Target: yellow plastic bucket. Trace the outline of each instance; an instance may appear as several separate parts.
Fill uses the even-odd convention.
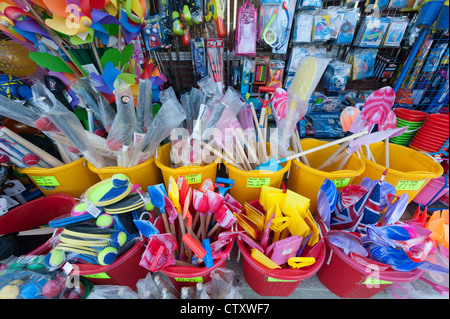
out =
[[[407,147],[390,143],[389,146],[389,152],[390,156],[389,161],[390,165],[385,180],[396,188],[396,194],[400,195],[404,193],[408,193],[410,203],[414,198],[426,185],[432,179],[440,177],[443,173],[443,167],[432,159],[429,155],[422,153]],[[380,164],[385,164],[385,146],[384,142],[370,144],[370,150],[376,162],[366,159],[366,151],[363,146],[364,161],[366,166],[364,174],[355,180],[355,184],[359,184],[363,177],[367,177],[373,180],[378,180],[386,169],[386,166]]]
[[[28,167],[30,168],[17,168],[17,171],[22,174],[26,174],[30,179],[42,192],[46,196],[51,194],[60,193],[64,193],[76,198],[78,198],[91,186],[99,182],[100,180],[96,174],[90,171],[85,158],[81,158],[66,165],[64,165],[52,168]]]
[[[192,188],[198,189],[203,181],[208,178],[215,182],[217,174],[217,169],[218,161],[215,161],[209,164],[202,166],[188,166],[176,168],[172,168],[171,165],[170,152],[171,144],[167,143],[160,148],[157,152],[157,156],[155,160],[156,165],[161,171],[166,188],[168,188],[169,178],[172,176],[176,182],[179,176],[184,176]]]
[[[136,165],[132,167],[125,168],[121,167],[107,167],[98,169],[90,163],[87,164],[90,170],[98,175],[101,180],[104,180],[108,178],[111,178],[114,174],[121,173],[125,174],[129,179],[132,184],[139,184],[145,191],[149,185],[150,186],[162,183],[162,178],[161,173],[155,163],[154,156],[148,160],[140,164]]]
[[[228,168],[228,178],[234,180],[234,184],[230,191],[230,195],[242,205],[246,202],[249,202],[260,197],[261,187],[264,185],[270,186],[276,188],[280,188],[285,174],[291,168],[291,161],[281,164],[282,169],[276,172],[266,171],[244,171],[224,161],[224,165]],[[270,145],[268,142],[266,146],[268,151],[270,150]]]
[[[294,158],[287,183],[287,188],[310,199],[310,210],[313,214],[317,213],[316,207],[317,201],[317,194],[325,179],[333,181],[337,188],[338,192],[344,187],[349,184],[353,184],[357,177],[361,176],[365,170],[365,165],[364,161],[354,154],[350,158],[342,170],[335,171],[340,163],[336,163],[323,170],[318,170],[313,167],[318,167],[328,159],[339,147],[339,145],[334,145],[316,152],[305,155],[310,165],[308,166]],[[310,138],[301,139],[302,149],[305,151],[328,143],[329,142]]]

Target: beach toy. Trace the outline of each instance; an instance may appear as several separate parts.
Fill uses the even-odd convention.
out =
[[[209,225],[211,221],[212,216],[213,216],[224,202],[224,198],[223,195],[219,194],[216,193],[208,190],[206,193],[207,195],[209,208],[207,213],[206,220],[204,226],[205,227],[202,232],[205,235],[207,233]]]
[[[251,257],[264,266],[270,269],[277,269],[282,268],[274,262],[269,258],[258,250],[254,248],[253,248],[249,251],[251,251]]]
[[[109,205],[105,206],[104,207],[105,212],[109,214],[119,214],[128,212],[144,207],[146,204],[142,196],[139,192],[133,194],[129,194],[119,201]]]
[[[256,225],[261,232],[263,231],[265,223],[265,215],[260,211],[259,210],[248,203],[244,203],[246,217]]]
[[[217,177],[216,179],[216,183],[215,184],[219,190],[219,194],[223,196],[225,196],[226,192],[233,187],[234,183],[234,180],[232,179],[225,178],[221,177]]]
[[[110,178],[102,181],[90,187],[85,193],[85,197],[89,202],[98,207],[110,205],[119,201],[126,197],[131,191],[132,185],[126,176],[122,174],[115,174]]]
[[[160,188],[158,188],[158,185],[150,186],[148,186],[148,193],[152,202],[159,210],[164,223],[165,230],[168,234],[170,231],[168,220],[165,210],[165,206],[164,193],[160,190],[161,188],[165,190],[164,185],[165,184],[159,184]]]
[[[327,233],[326,236],[330,241],[334,245],[342,249],[344,253],[348,255],[351,252],[353,252],[364,257],[369,256],[366,250],[363,246],[363,242],[356,236],[344,231],[336,231],[332,230]]]
[[[405,211],[407,207],[409,200],[409,196],[407,193],[403,193],[392,205],[387,208],[385,215],[382,221],[382,225],[393,224],[395,224],[401,217]]]
[[[259,240],[261,235],[261,231],[260,231],[258,226],[253,223],[246,215],[234,213],[234,215],[237,220],[238,225],[251,237],[256,240]]]
[[[193,226],[194,228],[196,225],[196,220],[200,220],[200,225],[197,232],[197,237],[199,237],[202,233],[205,227],[205,220],[204,216],[207,211],[208,211],[209,207],[208,195],[207,194],[200,191],[194,189],[193,191],[193,195],[192,199],[193,207],[196,209],[198,217],[194,217]]]
[[[295,257],[299,249],[303,239],[296,235],[295,236],[291,236],[281,240],[274,242],[269,246],[265,250],[265,255],[277,264],[281,265],[287,262],[291,257]]]
[[[312,265],[316,262],[316,258],[312,257],[292,257],[287,260],[289,266],[294,269],[298,269]]]
[[[236,223],[237,219],[233,213],[229,210],[227,206],[223,204],[217,211],[216,214],[216,218],[217,222],[214,226],[208,233],[206,237],[210,237],[220,227],[227,229]]]
[[[317,210],[322,220],[329,230],[330,225],[331,213],[335,210],[337,202],[337,189],[334,183],[327,179],[325,179],[317,195]]]

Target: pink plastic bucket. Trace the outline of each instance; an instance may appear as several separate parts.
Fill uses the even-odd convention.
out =
[[[441,176],[430,180],[420,192],[414,197],[413,201],[418,204],[423,206],[427,205],[431,205],[433,203],[449,191],[449,186],[447,177],[443,175]]]

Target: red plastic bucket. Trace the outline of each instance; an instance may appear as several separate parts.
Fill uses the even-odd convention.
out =
[[[64,194],[53,194],[43,197],[28,202],[14,208],[4,215],[0,217],[0,235],[28,230],[44,225],[48,225],[48,222],[62,215],[69,214],[72,208],[76,204],[76,200],[71,196]]]
[[[180,291],[182,287],[186,287],[195,286],[198,282],[205,283],[211,280],[210,274],[214,270],[221,267],[225,267],[226,258],[225,257],[214,261],[214,266],[210,268],[204,267],[175,266],[170,266],[165,268],[161,270],[162,273],[169,277],[170,281],[177,290]],[[161,218],[157,218],[155,225],[162,233],[164,228]],[[233,245],[235,241],[231,241],[225,248],[224,252],[230,253]]]
[[[372,269],[366,268],[345,254],[341,249],[330,243],[329,239],[325,237],[326,251],[326,258],[321,268],[317,273],[318,277],[322,284],[326,286],[331,292],[342,298],[370,298],[395,283],[402,282],[413,282],[421,276],[423,270],[417,269],[410,272],[401,272],[393,270],[385,270],[376,272]],[[323,225],[319,218],[318,223],[323,233],[325,233]]]
[[[251,255],[244,244],[241,240],[237,240],[237,244],[241,253],[244,258],[243,262],[244,268],[244,277],[246,281],[255,292],[261,296],[277,296],[281,297],[291,295],[303,280],[313,276],[321,267],[325,258],[325,250],[324,239],[322,238],[315,244],[320,246],[320,251],[315,263],[313,265],[298,269],[270,269],[257,262]],[[257,200],[249,203],[262,211],[263,211]],[[308,252],[310,248],[308,245],[304,252],[305,256]]]
[[[86,278],[95,285],[116,285],[127,286],[136,291],[136,284],[139,279],[145,278],[148,272],[148,270],[138,265],[145,250],[145,240],[138,240],[127,252],[122,255],[112,264],[105,266],[90,264],[72,264],[73,268],[71,275],[77,276],[82,276]],[[29,253],[31,255],[43,255],[48,253],[52,248],[52,244],[48,241],[37,249]]]

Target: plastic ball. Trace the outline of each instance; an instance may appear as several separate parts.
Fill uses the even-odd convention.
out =
[[[146,211],[150,211],[154,210],[155,206],[153,205],[151,201],[147,203],[144,208],[145,208]]]
[[[46,255],[44,261],[44,265],[48,268],[56,268],[60,267],[64,262],[65,260],[65,252],[58,249],[53,249],[51,252]]]
[[[41,288],[37,283],[33,282],[31,283],[29,283],[23,286],[20,292],[23,299],[36,299],[41,293]]]
[[[109,214],[105,213],[102,213],[97,217],[96,222],[97,227],[102,228],[108,228],[112,226],[114,222],[114,221],[113,217]]]
[[[26,154],[23,158],[23,162],[27,165],[33,166],[31,165],[36,165],[40,160],[39,156],[38,156],[34,154]]]
[[[83,299],[84,296],[86,292],[86,288],[85,287],[81,282],[80,285],[71,289],[67,289],[64,293],[64,299]]]
[[[72,216],[78,216],[87,214],[87,213],[86,209],[88,208],[88,204],[84,202],[76,204],[74,207],[73,207],[71,212]]]
[[[142,190],[142,189],[141,185],[137,184],[133,184],[132,187],[130,194],[131,193],[136,193],[140,190]]]
[[[42,288],[42,295],[47,298],[54,298],[58,296],[61,292],[63,287],[62,286],[59,281],[58,281],[54,279],[47,282]]]
[[[121,247],[126,243],[127,239],[127,237],[126,233],[121,231],[116,231],[118,232],[114,232],[110,237],[110,243],[112,247]]]
[[[114,174],[112,177],[112,181],[111,179],[113,186],[114,186],[119,188],[127,186],[129,182],[129,180],[127,176],[123,174],[119,173],[120,174]]]
[[[0,299],[16,299],[19,294],[19,287],[16,285],[7,285],[0,289]]]
[[[116,260],[118,253],[117,249],[113,247],[109,246],[100,251],[98,255],[98,260],[99,264],[104,266],[112,263]]]

